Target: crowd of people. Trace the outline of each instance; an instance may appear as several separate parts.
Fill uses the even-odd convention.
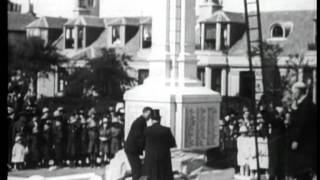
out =
[[[41,112],[37,113],[36,107],[30,107],[16,114],[14,108],[8,107],[8,121],[10,122],[9,147],[9,166],[14,169],[47,167],[54,165],[59,167],[67,165],[71,167],[80,166],[94,166],[107,164],[117,151],[123,147],[124,127],[124,109],[120,108],[116,112],[114,107],[110,106],[105,113],[97,113],[95,109],[91,108],[87,113],[82,109],[75,110],[69,117],[61,106],[53,111],[46,107],[43,107]]]
[[[258,106],[256,117],[256,129],[258,142],[266,142],[267,146],[258,146],[260,162],[260,168],[264,169],[270,180],[277,179],[288,179],[292,178],[303,179],[309,179],[316,174],[316,106],[313,104],[305,84],[300,82],[293,85],[292,92],[292,104],[274,105],[272,102],[262,98]],[[220,146],[223,151],[230,152],[237,152],[237,164],[239,168],[240,175],[247,176],[251,175],[255,176],[257,171],[256,166],[254,137],[255,133],[254,119],[248,108],[244,107],[242,113],[238,116],[234,111],[230,111],[220,123]],[[253,150],[250,150],[250,145],[253,145]],[[264,159],[265,153],[269,158]]]

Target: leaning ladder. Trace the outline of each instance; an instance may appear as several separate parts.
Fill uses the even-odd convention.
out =
[[[259,0],[244,0],[245,20],[246,24],[247,46],[247,50],[249,63],[249,67],[250,75],[253,81],[251,82],[255,82],[255,78],[252,65],[252,57],[255,56],[260,56],[261,63],[263,58],[262,43],[261,21],[260,16]],[[257,129],[256,130],[257,124],[257,119],[256,117],[257,113],[256,109],[255,92],[255,83],[251,83],[252,87],[252,104],[254,120],[254,128],[255,142],[255,146],[257,165],[257,170],[258,180],[260,180],[260,175],[259,168],[260,170],[259,157],[259,150],[258,146]],[[251,8],[255,8],[254,10],[249,12],[249,7]],[[254,52],[253,51],[254,46],[257,50],[258,51]]]

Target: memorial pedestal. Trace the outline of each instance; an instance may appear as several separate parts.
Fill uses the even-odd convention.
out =
[[[124,96],[126,104],[125,113],[126,117],[125,130],[125,136],[127,136],[132,123],[142,112],[143,107],[148,106],[160,110],[160,114],[162,118],[161,123],[162,125],[170,127],[176,140],[178,149],[205,149],[219,146],[219,125],[220,103],[220,95],[212,90],[200,86],[196,87],[181,87],[157,86],[153,84],[144,84],[126,92]]]

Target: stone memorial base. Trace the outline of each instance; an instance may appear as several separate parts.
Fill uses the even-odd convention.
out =
[[[206,149],[220,146],[219,145],[219,126],[220,104],[221,98],[219,94],[207,88],[203,87],[198,84],[194,86],[180,87],[172,87],[164,85],[162,86],[155,83],[145,83],[142,85],[134,88],[126,92],[124,96],[125,102],[125,120],[126,118],[125,127],[125,137],[126,139],[132,123],[136,118],[142,114],[142,110],[146,105],[159,110],[162,118],[161,124],[165,126],[170,127],[172,132],[175,137],[177,145],[177,149]]]

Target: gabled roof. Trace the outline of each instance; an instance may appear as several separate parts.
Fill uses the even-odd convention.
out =
[[[279,44],[283,49],[282,55],[284,55],[304,53],[308,51],[308,43],[313,43],[315,38],[314,35],[314,23],[313,19],[317,12],[313,10],[306,10],[304,11],[279,11],[265,12],[261,12],[262,34],[264,40],[268,40],[269,43]],[[280,22],[292,22],[293,24],[292,32],[288,36],[286,39],[277,41],[270,41],[271,35],[270,31],[270,27],[274,24]],[[246,54],[247,50],[247,44],[246,33],[243,32],[242,38],[234,45],[230,48],[230,54],[241,55]]]
[[[240,23],[245,23],[245,21],[244,17],[242,13],[229,12],[227,11],[219,10],[214,13],[208,18],[199,18],[198,21],[202,23],[210,23],[223,22]]]
[[[63,28],[63,24],[67,22],[67,19],[63,18],[49,17],[42,17],[32,22],[25,27],[28,28],[48,28],[57,29],[61,29]]]
[[[31,13],[24,13],[8,12],[8,31],[25,31],[26,29],[25,30],[26,25],[27,25],[36,19],[38,19]]]
[[[80,16],[78,17],[73,19],[69,19],[64,25],[67,26],[72,26],[79,25],[83,26],[96,27],[103,28],[105,27],[104,20],[100,18],[93,16]]]
[[[108,23],[108,25],[125,25],[138,26],[140,23],[140,18],[138,17],[118,17],[120,18],[115,18],[115,19]]]
[[[152,24],[152,17],[143,17],[141,18],[140,19],[140,24]]]

